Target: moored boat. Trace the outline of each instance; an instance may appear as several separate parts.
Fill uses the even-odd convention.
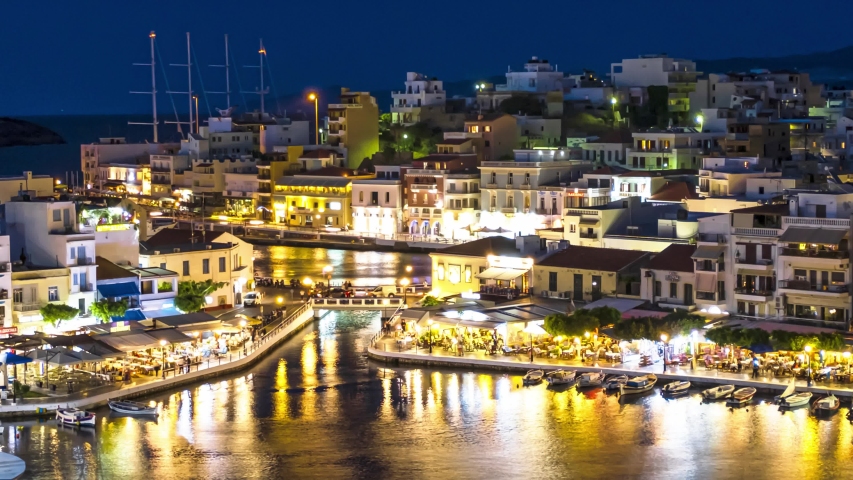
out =
[[[625,384],[628,380],[628,375],[616,375],[605,379],[605,381],[603,384],[604,388],[609,391],[615,390],[619,390],[621,386]]]
[[[605,376],[602,372],[588,372],[587,373],[583,373],[580,377],[578,384],[579,387],[586,387],[601,386],[604,380]]]
[[[776,403],[781,405],[785,399],[795,394],[795,385],[793,379],[792,379],[791,383],[787,386],[783,393],[773,398]]]
[[[545,380],[549,383],[547,384],[555,386],[558,385],[563,385],[568,384],[574,381],[576,376],[576,372],[572,370],[557,370],[547,373],[545,376]]]
[[[702,392],[703,397],[708,400],[715,400],[730,396],[735,390],[735,385],[720,385],[719,386],[707,389]]]
[[[96,417],[94,413],[74,408],[64,408],[66,409],[59,408],[56,412],[56,418],[58,422],[69,425],[88,426],[94,426]]]
[[[812,397],[812,392],[801,392],[791,395],[787,396],[779,401],[780,407],[789,408],[793,408],[801,406],[808,405]]]
[[[744,405],[750,402],[754,396],[757,391],[754,387],[746,387],[734,391],[729,398],[726,403],[731,406],[739,406]]]
[[[672,396],[682,395],[687,393],[692,383],[688,381],[676,381],[667,384],[661,388],[661,392],[663,395]]]
[[[135,415],[157,415],[157,408],[148,406],[148,405],[136,402],[128,401],[109,401],[108,404],[110,409],[119,413]]]
[[[814,403],[813,408],[815,414],[827,414],[832,413],[838,410],[840,406],[840,400],[833,394],[828,395],[828,396],[821,398]]]
[[[522,380],[524,385],[531,385],[541,383],[545,373],[541,370],[529,370],[524,376]]]
[[[621,395],[636,394],[646,392],[653,389],[657,381],[657,377],[652,374],[630,378],[620,389]]]

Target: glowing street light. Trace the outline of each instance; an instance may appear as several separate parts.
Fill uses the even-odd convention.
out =
[[[405,267],[405,271],[408,273],[411,273],[413,269],[414,268],[410,265],[408,265]]]
[[[311,92],[308,96],[308,101],[313,101],[315,109],[315,144],[319,145],[319,125],[318,104],[319,96],[315,92]]]
[[[666,373],[666,350],[668,346],[667,342],[668,338],[666,334],[664,333],[665,334],[661,334],[661,340],[664,344],[664,349],[662,358],[663,368],[663,373]]]
[[[699,131],[701,132],[703,128],[704,120],[704,116],[700,114],[697,114],[695,118],[695,122],[699,125]]]
[[[805,357],[807,364],[807,386],[810,387],[811,385],[811,356],[810,354],[812,350],[812,345],[804,345],[804,352],[806,353]]]

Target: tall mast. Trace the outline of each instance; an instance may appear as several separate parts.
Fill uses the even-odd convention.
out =
[[[189,126],[188,135],[193,132],[194,125],[193,120],[193,112],[194,104],[192,82],[192,70],[190,34],[189,32],[186,33],[187,41],[187,64],[170,64],[170,66],[185,67],[187,68],[188,80],[188,88],[186,92],[170,91],[167,93],[174,94],[187,94],[188,100],[189,122],[183,122],[177,121],[175,122],[165,122],[168,123],[175,123],[179,125],[179,132],[180,130],[180,124],[188,124]]]
[[[152,111],[153,115],[152,122],[128,122],[128,124],[145,125],[149,125],[153,126],[153,142],[158,144],[158,130],[156,90],[156,71],[155,48],[155,41],[156,35],[154,31],[149,32],[150,46],[150,63],[146,64],[142,63],[136,63],[132,65],[141,66],[150,66],[151,72],[151,92],[143,92],[131,91],[132,94],[148,94],[152,96]]]
[[[229,45],[228,34],[225,34],[225,61],[224,65],[210,65],[210,67],[215,67],[224,68],[225,70],[226,88],[224,92],[206,92],[212,94],[224,94],[226,97],[226,110],[232,107],[230,96],[230,60]]]
[[[253,92],[243,92],[246,93],[253,93],[260,96],[260,109],[262,116],[265,111],[265,95],[268,91],[268,89],[264,87],[264,79],[263,64],[266,53],[262,39],[260,40],[259,59],[259,65],[245,65],[246,68],[259,68],[260,80],[260,88]]]

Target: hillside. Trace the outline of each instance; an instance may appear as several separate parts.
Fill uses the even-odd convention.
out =
[[[63,144],[67,142],[58,134],[51,130],[31,122],[5,117],[0,117],[0,147],[25,146],[56,144]]]
[[[853,79],[853,45],[832,51],[818,52],[802,55],[792,55],[776,57],[758,57],[754,58],[740,57],[712,60],[697,60],[697,69],[702,72],[709,73],[744,72],[752,69],[787,70],[795,70],[810,73],[813,80],[830,83]]]

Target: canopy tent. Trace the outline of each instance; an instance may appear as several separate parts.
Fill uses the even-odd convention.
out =
[[[98,355],[93,354],[85,351],[78,351],[73,353],[78,356],[79,356],[82,361],[87,362],[100,362],[104,360],[104,358]]]
[[[159,340],[143,332],[121,332],[98,336],[97,340],[105,343],[115,349],[125,352],[154,348],[159,346]]]
[[[475,277],[482,279],[507,280],[513,280],[525,274],[528,270],[513,269],[493,267],[489,267],[484,271],[475,275]]]
[[[99,341],[90,337],[90,342],[86,344],[79,344],[77,347],[90,354],[99,356],[103,358],[119,356],[123,355],[125,353]]]
[[[845,236],[847,231],[844,229],[806,228],[789,227],[778,239],[780,243],[818,244],[823,245],[837,245],[842,241]]]
[[[27,357],[14,354],[9,352],[4,352],[6,353],[0,354],[0,364],[5,365],[18,365],[32,362],[33,360]]]
[[[46,362],[49,357],[50,357],[50,353],[46,350],[42,349],[37,349],[26,353],[25,357],[29,358],[32,360],[42,362]]]
[[[56,348],[47,351],[49,354],[46,363],[50,365],[62,366],[75,364],[83,361],[81,357],[74,352],[64,347]]]
[[[144,333],[154,338],[158,341],[164,340],[171,344],[182,343],[188,342],[193,340],[193,338],[185,334],[174,328],[161,328],[163,329],[148,330]]]
[[[535,323],[531,322],[522,330],[526,333],[533,335],[544,335],[548,333],[539,325]]]

